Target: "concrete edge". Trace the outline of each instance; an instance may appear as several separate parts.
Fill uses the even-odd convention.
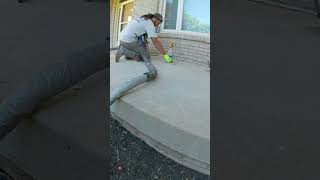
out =
[[[187,156],[177,151],[176,151],[169,147],[161,143],[149,136],[140,131],[136,128],[117,115],[115,112],[110,111],[111,116],[115,119],[126,129],[134,135],[139,138],[146,142],[147,144],[162,154],[180,164],[197,171],[207,175],[210,175],[210,164],[205,163],[197,160],[193,158]]]

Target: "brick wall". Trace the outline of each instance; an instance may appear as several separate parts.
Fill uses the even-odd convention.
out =
[[[144,14],[150,13],[154,13],[157,12],[159,7],[158,8],[159,1],[157,0],[135,0],[134,3],[134,16],[140,16]]]
[[[173,42],[175,46],[173,49],[173,54],[177,59],[178,60],[188,61],[203,64],[208,64],[210,61],[210,35],[200,35],[194,34],[194,35],[183,33],[173,33],[161,32],[159,35],[161,41],[163,45],[166,50],[168,49],[168,45],[170,41],[174,41]],[[154,47],[152,47],[153,51],[155,51]]]

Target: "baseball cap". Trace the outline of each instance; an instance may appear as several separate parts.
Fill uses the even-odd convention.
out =
[[[163,18],[161,14],[157,13],[155,13],[153,14],[155,18],[157,18],[160,22],[161,20],[161,24],[163,22]]]

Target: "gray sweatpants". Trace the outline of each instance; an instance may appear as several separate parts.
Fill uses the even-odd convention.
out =
[[[151,63],[150,58],[150,53],[148,48],[146,44],[144,43],[139,44],[139,42],[128,43],[120,41],[120,44],[119,49],[116,56],[116,62],[118,62],[120,57],[123,55],[127,56],[131,58],[138,59],[142,59],[144,62],[149,71],[150,72],[144,73],[148,75],[148,81],[155,79],[157,75],[157,71],[153,64]]]

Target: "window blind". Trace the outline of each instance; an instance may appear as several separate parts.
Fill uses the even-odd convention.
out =
[[[168,29],[175,30],[176,28],[177,15],[178,9],[178,0],[166,0],[165,15],[164,25],[164,29]]]

